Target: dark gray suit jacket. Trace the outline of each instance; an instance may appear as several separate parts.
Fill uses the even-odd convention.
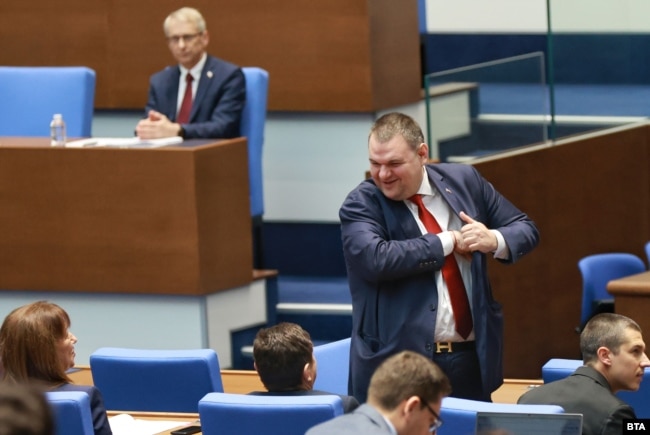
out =
[[[578,413],[583,414],[583,435],[621,435],[623,419],[631,419],[636,418],[634,411],[630,406],[613,394],[607,381],[599,372],[588,366],[581,366],[572,375],[566,378],[536,387],[526,393],[519,398],[518,403],[525,404],[550,404],[562,406],[567,413]]]
[[[306,435],[355,435],[359,434],[370,435],[391,435],[392,433],[388,425],[381,414],[373,407],[367,404],[363,404],[352,413],[343,415],[315,426],[306,432]]]
[[[342,238],[353,307],[353,327],[351,341],[350,379],[351,393],[361,402],[365,402],[370,377],[378,365],[389,356],[404,350],[411,350],[432,358],[438,296],[435,287],[435,272],[441,269],[445,258],[440,238],[433,234],[422,235],[416,221],[403,201],[394,201],[386,198],[371,180],[366,180],[348,195],[339,212],[342,225]],[[501,232],[510,251],[509,263],[515,262],[537,245],[539,237],[537,228],[529,218],[495,190],[472,166],[459,164],[437,164],[427,166],[428,181],[437,189],[456,215],[462,211],[491,228]],[[486,256],[479,252],[473,252],[471,270],[473,286],[471,301],[477,352],[482,376],[483,392],[491,393],[503,383],[502,356],[503,323],[501,306],[493,297],[487,274]]]
[[[185,138],[231,138],[240,136],[240,125],[242,112],[246,99],[245,78],[240,67],[212,56],[208,56],[200,77],[188,124],[183,125],[185,132]],[[180,69],[177,65],[168,67],[152,76],[150,82],[148,101],[145,110],[145,118],[151,109],[164,113],[172,122],[176,122]]]

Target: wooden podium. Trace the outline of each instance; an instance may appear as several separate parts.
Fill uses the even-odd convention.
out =
[[[607,286],[607,290],[615,297],[615,312],[629,317],[637,322],[644,333],[648,334],[650,331],[650,320],[647,315],[650,311],[650,271],[649,271],[610,281]]]
[[[252,249],[246,142],[244,138],[228,140],[192,140],[178,146],[150,149],[89,148],[79,149],[49,147],[49,140],[42,138],[0,138],[0,290],[41,290],[74,292],[188,295],[203,295],[247,284],[252,281]]]

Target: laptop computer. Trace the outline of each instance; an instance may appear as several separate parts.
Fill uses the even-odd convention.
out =
[[[482,412],[478,411],[477,415],[475,435],[582,435],[582,414],[559,413],[555,414],[529,413],[487,412]]]

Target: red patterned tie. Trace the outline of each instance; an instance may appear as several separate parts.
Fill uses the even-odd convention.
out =
[[[456,259],[452,251],[446,258],[441,271],[449,291],[457,331],[465,340],[473,330],[471,311],[466,291]],[[421,195],[417,194],[408,199],[418,206],[418,215],[420,219],[429,233],[439,234],[442,230],[432,214],[427,210],[422,201]]]
[[[185,124],[189,123],[189,119],[191,111],[192,105],[192,86],[193,78],[191,74],[187,72],[186,79],[186,87],[184,95],[180,109],[178,113],[177,119],[177,123],[181,124]]]

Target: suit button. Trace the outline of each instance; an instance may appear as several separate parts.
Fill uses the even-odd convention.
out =
[[[433,347],[431,343],[426,343],[425,350],[429,352],[432,351]]]
[[[430,311],[435,311],[436,309],[437,308],[433,305],[435,304],[430,304],[429,307]]]

